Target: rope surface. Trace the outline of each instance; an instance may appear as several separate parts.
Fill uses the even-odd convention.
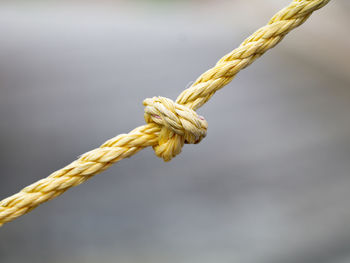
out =
[[[168,161],[180,153],[184,143],[197,143],[206,136],[207,123],[203,117],[196,114],[195,110],[204,104],[220,89],[229,83],[241,69],[245,68],[267,51],[279,43],[288,32],[304,23],[313,12],[327,4],[330,0],[294,0],[291,4],[274,15],[267,25],[259,29],[249,37],[237,48],[219,60],[215,66],[200,76],[192,86],[181,93],[175,102],[169,99],[161,97],[156,97],[144,100],[145,110],[145,120],[147,124],[136,128],[127,134],[121,134],[107,141],[98,148],[83,154],[80,158],[63,168],[53,173],[47,177],[28,186],[17,193],[5,199],[0,202],[0,226],[17,218],[27,213],[39,205],[60,195],[70,188],[81,184],[94,175],[105,170],[115,163],[125,158],[130,157],[146,147],[150,146],[154,148],[156,155]]]

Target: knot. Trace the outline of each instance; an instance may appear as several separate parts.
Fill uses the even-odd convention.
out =
[[[199,143],[206,135],[207,128],[208,124],[204,117],[200,116],[193,110],[177,103],[167,98],[161,97],[152,97],[144,100],[145,111],[144,116],[146,123],[155,123],[162,127],[159,136],[158,144],[153,147],[157,156],[162,158],[167,162],[180,153],[184,143],[195,144]]]

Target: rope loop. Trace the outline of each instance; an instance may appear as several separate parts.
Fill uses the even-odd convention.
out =
[[[162,158],[166,161],[169,161],[174,157],[180,153],[184,143],[193,144],[197,144],[206,136],[208,124],[204,117],[200,116],[193,110],[180,104],[176,103],[170,99],[162,97],[155,97],[151,98],[145,99],[143,103],[145,107],[144,116],[146,123],[157,123],[161,128],[159,136],[158,144],[153,146],[153,148],[157,156]]]

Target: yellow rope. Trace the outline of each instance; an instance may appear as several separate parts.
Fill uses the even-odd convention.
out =
[[[136,153],[146,147],[152,146],[157,156],[161,157],[166,161],[179,154],[184,143],[197,143],[206,136],[207,123],[203,117],[197,115],[195,111],[210,99],[214,93],[229,83],[240,70],[246,67],[267,51],[279,43],[288,32],[300,25],[316,10],[327,4],[330,0],[294,0],[290,5],[277,13],[266,26],[262,27],[249,37],[237,48],[219,60],[215,66],[200,76],[192,86],[181,93],[176,102],[162,97],[156,97],[144,100],[145,110],[145,119],[147,124],[139,127],[126,134],[119,135],[105,142],[102,146],[84,154],[77,160],[65,167],[53,173],[48,177],[28,186],[19,192],[5,199],[0,202],[0,226],[30,211],[39,205],[60,195],[68,189],[84,182],[94,175],[105,170],[115,163]]]

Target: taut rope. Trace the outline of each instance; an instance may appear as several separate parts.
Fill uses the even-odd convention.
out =
[[[271,19],[267,25],[259,29],[249,37],[237,48],[219,60],[215,66],[200,76],[192,86],[181,93],[175,102],[169,99],[161,97],[156,97],[144,100],[145,110],[145,119],[147,124],[139,127],[126,134],[119,135],[105,142],[102,146],[84,154],[78,159],[67,166],[53,173],[49,176],[28,186],[17,193],[5,199],[0,202],[0,226],[17,218],[27,213],[39,205],[60,195],[70,188],[84,182],[94,175],[105,170],[118,161],[131,156],[146,147],[152,146],[157,156],[161,157],[166,161],[179,154],[184,143],[197,143],[206,136],[207,123],[204,118],[196,114],[195,110],[205,103],[220,89],[230,82],[240,70],[248,66],[268,50],[272,48],[282,40],[286,34],[306,21],[312,12],[326,5],[330,0],[294,0],[289,6],[281,10]]]

